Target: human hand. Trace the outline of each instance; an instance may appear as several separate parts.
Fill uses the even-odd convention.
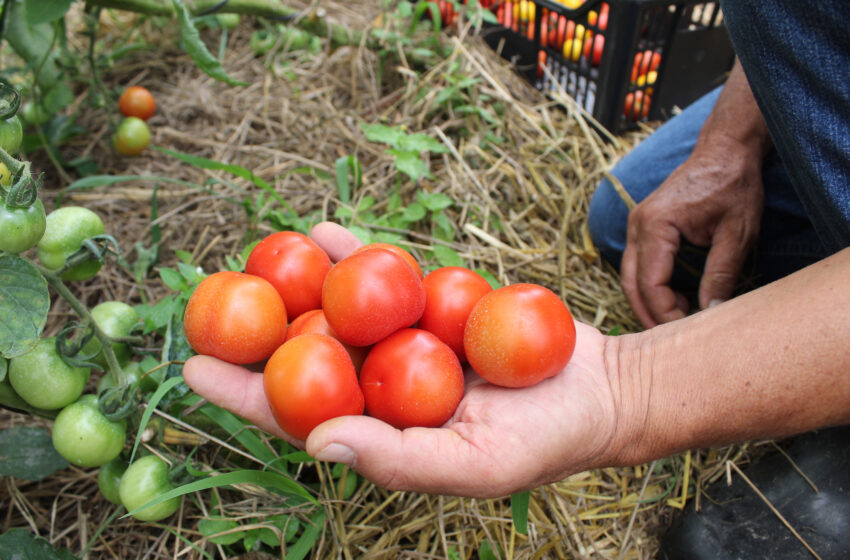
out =
[[[575,472],[616,462],[615,436],[623,430],[616,386],[609,377],[604,356],[606,338],[596,329],[578,322],[576,346],[572,359],[561,373],[536,385],[521,389],[500,388],[485,382],[473,372],[467,371],[465,395],[453,417],[442,428],[411,428],[400,431],[379,420],[365,416],[348,416],[327,421],[313,430],[306,442],[295,440],[276,425],[264,393],[261,374],[205,356],[194,356],[184,366],[184,379],[196,393],[250,421],[262,429],[304,448],[317,459],[345,463],[373,482],[388,489],[482,497],[502,496],[563,478]],[[321,223],[311,235],[336,261],[358,245],[342,227]]]
[[[674,292],[670,285],[675,259],[682,236],[693,244],[709,248],[699,288],[699,303],[702,309],[732,296],[738,277],[758,235],[763,205],[763,190],[760,159],[734,141],[716,138],[697,146],[690,158],[672,173],[664,183],[630,212],[627,233],[627,241],[621,264],[621,280],[624,291],[639,320],[647,328],[683,317],[688,310],[688,303],[682,294]]]

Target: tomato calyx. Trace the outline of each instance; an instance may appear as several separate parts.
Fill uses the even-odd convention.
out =
[[[9,81],[4,78],[0,77],[0,98],[3,102],[1,106],[5,108],[4,110],[0,111],[0,120],[4,120],[13,117],[18,111],[21,101],[21,97],[20,93]]]

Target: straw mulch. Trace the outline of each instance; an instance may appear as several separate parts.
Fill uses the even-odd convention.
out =
[[[177,47],[172,30],[145,23],[134,32],[153,47],[121,60],[103,80],[113,89],[139,82],[153,91],[159,106],[150,123],[156,145],[246,167],[273,185],[299,214],[329,219],[340,205],[333,182],[293,171],[306,165],[333,174],[336,158],[355,153],[363,165],[364,184],[355,194],[355,202],[369,195],[378,201],[372,211],[380,213],[388,191],[399,183],[405,203],[414,201],[416,189],[444,193],[458,203],[448,214],[458,234],[452,246],[473,266],[489,269],[502,283],[531,282],[547,285],[563,296],[577,319],[607,330],[617,326],[626,332],[638,329],[612,269],[601,262],[588,237],[585,217],[591,191],[613,162],[643,135],[643,131],[605,143],[564,98],[560,106],[536,92],[481,41],[463,31],[444,34],[454,54],[421,72],[396,59],[381,68],[378,53],[360,44],[318,54],[286,53],[265,59],[256,58],[247,44],[255,23],[246,18],[229,39],[223,64],[230,74],[251,84],[242,88],[224,86],[201,73]],[[345,500],[331,483],[329,466],[304,466],[304,477],[320,481],[328,523],[312,558],[475,558],[482,541],[489,540],[509,558],[651,558],[673,513],[699,495],[696,488],[723,475],[725,459],[740,460],[742,449],[690,453],[646,466],[581,473],[532,493],[527,537],[513,531],[509,500],[476,500],[386,491],[358,478],[357,490]],[[101,173],[166,176],[210,187],[203,190],[161,183],[158,190],[159,218],[150,221],[153,182],[135,182],[67,194],[70,202],[97,210],[132,262],[136,240],[149,244],[153,224],[162,227],[162,265],[175,264],[174,250],[188,250],[208,273],[223,267],[225,255],[237,256],[248,240],[272,231],[268,224],[252,225],[240,201],[259,192],[246,182],[220,172],[202,171],[150,149],[138,158],[119,158],[110,147],[109,110],[88,108],[82,90],[74,109],[87,132],[65,147],[68,157],[87,155],[96,159]],[[200,558],[198,548],[223,558],[223,549],[206,541],[197,530],[198,519],[215,514],[244,523],[282,512],[280,502],[261,489],[242,488],[194,495],[164,527],[123,519],[111,522],[96,539],[87,558]],[[78,554],[115,509],[97,493],[96,472],[69,468],[38,484],[4,478],[0,494],[5,514],[2,528],[25,526]],[[415,184],[399,174],[384,146],[366,141],[359,123],[405,125],[410,132],[425,132],[448,146],[448,153],[430,156],[431,178]],[[155,275],[140,286],[119,266],[109,266],[95,279],[76,288],[88,305],[111,298],[131,302],[156,301],[168,292]],[[469,102],[489,109],[496,118],[494,124],[438,103],[438,95],[458,74],[476,79],[476,85],[462,92]],[[354,29],[368,29],[377,15],[374,2],[323,2],[338,21]],[[216,444],[203,445],[193,459],[206,467],[226,468],[230,455]],[[419,259],[436,243],[426,222],[416,231],[403,232]],[[40,158],[35,160],[49,174],[44,197],[50,209],[66,180]],[[109,42],[132,17],[118,12],[102,16],[104,40]],[[49,324],[54,331],[70,311],[57,301]],[[33,420],[3,411],[2,426],[29,423]],[[190,448],[152,442],[184,456]],[[489,132],[505,140],[481,147]],[[503,230],[491,227],[496,216]],[[356,220],[345,225],[370,226]],[[210,45],[219,35],[209,32]]]

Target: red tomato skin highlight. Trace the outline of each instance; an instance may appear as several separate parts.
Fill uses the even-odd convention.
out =
[[[399,429],[411,427],[439,427],[451,418],[463,396],[464,378],[462,367],[454,352],[434,335],[420,329],[403,329],[378,342],[371,350],[361,371],[360,384],[365,398],[367,413]]]
[[[361,415],[364,410],[364,397],[359,386],[356,372],[349,356],[340,342],[324,334],[308,333],[289,340],[276,350],[267,363],[264,370],[264,389],[275,420],[284,431],[297,439],[306,440],[312,430],[326,420],[345,415]]]
[[[425,307],[425,292],[419,277],[403,258],[392,252],[382,249],[372,249],[361,253],[353,254],[337,263],[327,275],[322,293],[322,307],[329,324],[342,342],[355,346],[366,346],[376,343],[399,329],[411,326],[419,320]]]
[[[388,250],[402,257],[414,270],[421,279],[424,278],[424,274],[415,258],[406,250],[390,243],[373,243],[364,245],[355,250],[352,254],[360,253],[369,250],[378,248]]]
[[[312,333],[323,334],[339,340],[338,336],[329,325],[322,309],[316,309],[305,312],[292,322],[287,330],[286,341],[303,334]],[[362,347],[345,344],[340,341],[343,345],[350,356],[356,371],[360,371],[367,355],[370,347]]]
[[[184,326],[188,342],[196,352],[236,364],[248,364],[266,360],[285,340],[287,325],[286,309],[283,302],[271,284],[262,278],[232,271],[222,271],[213,274],[203,280],[197,287],[187,303],[184,319]]]
[[[134,116],[146,121],[154,114],[156,107],[155,99],[148,89],[141,86],[130,86],[124,90],[119,98],[119,110],[125,117],[130,116]]]
[[[247,260],[245,272],[263,278],[271,283],[279,293],[284,302],[290,319],[294,319],[307,311],[320,308],[322,287],[326,276],[332,265],[329,257],[319,246],[308,237],[298,232],[285,231],[271,234],[259,242],[251,252]]]
[[[562,371],[571,357],[575,347],[575,326],[569,310],[556,294],[541,286],[530,284],[515,284],[498,289],[482,297],[470,313],[464,334],[464,346],[469,363],[480,376],[489,382],[504,387],[523,387],[533,385]]]
[[[423,281],[426,294],[425,309],[417,327],[434,334],[454,351],[462,363],[466,362],[466,356],[463,345],[463,334],[467,319],[474,306],[483,296],[492,291],[490,284],[478,274],[468,269],[457,267],[443,267],[430,272]]]

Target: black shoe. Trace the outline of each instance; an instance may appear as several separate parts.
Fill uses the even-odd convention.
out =
[[[744,470],[747,476],[818,555],[824,560],[850,560],[850,426],[803,434],[793,439],[787,453],[818,488],[817,494],[781,453],[767,455]],[[658,558],[665,560],[743,560],[760,559],[783,560],[810,560],[814,557],[742,478],[733,473],[733,485],[727,486],[724,478],[706,491],[713,501],[701,499],[701,511],[696,512],[691,509],[679,517],[662,539]]]

